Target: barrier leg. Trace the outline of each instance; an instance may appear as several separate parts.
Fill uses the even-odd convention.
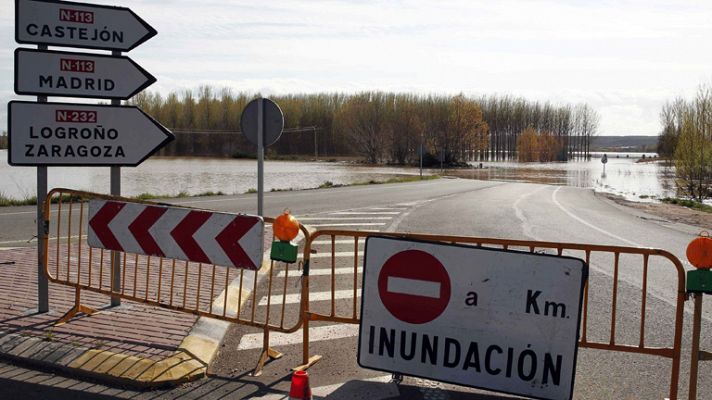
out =
[[[316,363],[321,359],[321,355],[309,356],[309,323],[311,316],[308,310],[309,300],[309,285],[308,264],[308,260],[305,264],[305,274],[302,279],[302,298],[301,309],[303,337],[303,357],[302,364],[291,369],[294,371],[302,371],[307,369]]]
[[[74,306],[57,321],[53,326],[58,326],[63,324],[67,322],[72,319],[75,315],[79,313],[83,313],[87,315],[92,315],[98,311],[94,309],[81,304],[81,298],[80,296],[81,290],[78,286],[75,290],[75,302]]]
[[[258,362],[252,375],[255,376],[260,376],[267,361],[271,359],[280,359],[284,354],[271,348],[269,344],[269,327],[266,325],[264,329],[263,344],[263,349],[259,358]]]
[[[689,392],[688,396],[689,400],[697,400],[697,389],[698,369],[700,357],[700,353],[699,349],[700,345],[701,324],[702,302],[702,294],[700,293],[693,294],[694,298],[693,323],[691,354]]]

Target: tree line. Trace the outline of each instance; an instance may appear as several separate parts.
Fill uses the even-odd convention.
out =
[[[557,105],[532,101],[512,96],[484,96],[475,98],[462,95],[421,95],[373,91],[354,94],[331,93],[279,95],[270,97],[282,108],[285,119],[285,131],[279,141],[267,150],[276,155],[360,156],[368,163],[410,164],[419,162],[421,150],[426,164],[441,162],[450,165],[471,161],[518,159],[520,136],[527,130],[548,146],[529,146],[526,151],[537,152],[536,156],[529,155],[524,159],[536,161],[565,161],[579,157],[589,157],[591,138],[596,134],[598,119],[597,112],[587,105]],[[162,151],[160,155],[214,155],[229,156],[254,154],[254,147],[238,134],[241,110],[258,95],[203,86],[194,91],[173,92],[164,97],[157,93],[141,92],[129,102],[138,106],[175,132],[178,140]]]
[[[701,85],[694,99],[688,100],[680,97],[668,102],[663,106],[660,114],[662,129],[658,138],[658,155],[674,161],[676,178],[676,185],[683,195],[701,202],[705,199],[712,197],[712,85]]]

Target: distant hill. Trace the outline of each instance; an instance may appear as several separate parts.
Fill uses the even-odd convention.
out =
[[[658,136],[596,136],[592,138],[591,147],[591,151],[627,151],[656,152]]]

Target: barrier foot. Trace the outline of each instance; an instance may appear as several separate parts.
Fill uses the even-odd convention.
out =
[[[295,372],[298,371],[303,371],[309,368],[321,360],[322,356],[320,355],[314,355],[309,358],[307,363],[305,364],[300,365],[291,369]]]
[[[91,315],[97,313],[97,310],[83,305],[76,305],[62,316],[53,326],[59,326],[66,323],[79,313],[83,313],[87,315]]]
[[[94,309],[81,304],[81,292],[79,288],[75,288],[75,302],[74,306],[57,321],[53,326],[59,326],[66,323],[79,313],[83,313],[87,315],[91,315],[97,313],[97,310]]]
[[[265,350],[263,350],[258,361],[257,365],[254,370],[252,376],[261,376],[264,366],[268,360],[272,360],[281,358],[284,354],[273,349],[270,347]]]

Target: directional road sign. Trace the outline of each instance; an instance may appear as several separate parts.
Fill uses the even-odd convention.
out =
[[[156,35],[156,31],[128,8],[60,1],[32,0],[15,0],[16,15],[15,30],[15,40],[19,43],[39,44],[124,51],[128,51]]]
[[[15,90],[16,94],[82,97],[116,99],[127,99],[154,83],[156,79],[128,57],[116,57],[94,54],[53,51],[43,51],[19,48],[15,52]]]
[[[98,200],[91,200],[89,204],[89,221],[88,244],[93,247],[211,264],[249,269],[259,269],[262,263],[264,222],[261,217],[249,215],[222,213],[183,208],[116,201]]]
[[[587,267],[583,260],[574,258],[382,237],[369,237],[366,242],[358,358],[359,366],[468,386],[544,399],[570,399],[573,392],[583,285],[587,276]]]
[[[137,165],[174,138],[172,133],[138,108],[131,106],[116,106],[61,103],[42,103],[11,101],[8,107],[9,164],[18,166],[55,165],[133,166]]]

